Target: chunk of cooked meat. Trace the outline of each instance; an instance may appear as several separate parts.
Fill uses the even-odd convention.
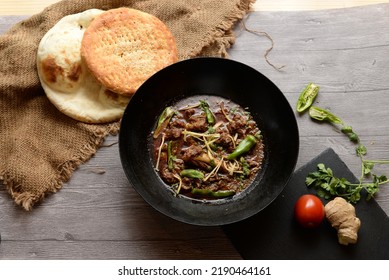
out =
[[[233,139],[229,133],[225,132],[221,132],[220,135],[219,139],[215,141],[215,143],[223,147],[228,149],[233,147]]]
[[[168,168],[164,168],[159,171],[160,173],[161,178],[166,182],[169,184],[171,184],[177,182],[177,180],[174,176],[173,173],[168,170]]]
[[[169,139],[176,139],[180,138],[182,133],[182,129],[178,128],[173,128],[171,129],[166,129],[165,132],[167,141]]]
[[[172,119],[171,123],[171,127],[180,128],[185,128],[186,124],[186,122],[184,120],[176,118]]]
[[[184,111],[184,115],[186,119],[188,119],[195,114],[196,110],[193,108],[189,109],[188,109]]]
[[[244,116],[239,114],[235,114],[233,118],[233,121],[228,124],[227,126],[231,134],[237,133],[243,135],[245,134],[247,120]]]
[[[184,150],[182,155],[181,158],[184,162],[189,162],[193,160],[194,158],[198,156],[202,153],[203,153],[203,149],[200,146],[196,145],[191,145],[186,149]]]
[[[189,118],[186,127],[189,130],[199,132],[205,132],[208,128],[207,120],[206,119],[205,115],[201,114],[202,115],[194,115]]]

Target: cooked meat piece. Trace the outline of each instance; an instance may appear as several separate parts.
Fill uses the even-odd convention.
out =
[[[174,160],[173,167],[174,165],[174,170],[178,173],[182,170],[184,169],[184,161],[182,159],[176,158]]]
[[[174,174],[167,169],[169,168],[164,168],[160,170],[160,174],[162,179],[166,182],[170,184],[177,182],[177,179],[172,175]]]
[[[233,143],[233,140],[230,134],[225,132],[221,132],[220,134],[220,138],[216,141],[214,142],[217,144],[225,148],[229,148],[232,147]]]
[[[184,160],[186,162],[192,161],[192,160],[203,152],[203,150],[200,146],[196,145],[191,145],[191,146],[184,150],[181,159]]]
[[[205,132],[208,128],[208,126],[205,115],[194,115],[189,118],[188,123],[186,126],[187,129],[192,131],[201,132]]]
[[[247,122],[247,119],[243,116],[239,114],[235,114],[233,118],[233,121],[228,124],[227,126],[230,132],[233,134],[235,133],[244,134]]]
[[[188,109],[184,111],[184,115],[186,119],[188,119],[196,113],[194,112],[196,112],[194,108],[190,108],[192,109]]]
[[[201,180],[197,179],[183,177],[182,180],[182,188],[184,189],[188,189],[201,187]]]
[[[185,128],[186,124],[186,122],[184,120],[176,118],[177,119],[173,119],[171,122],[170,126],[176,128]]]
[[[177,139],[181,137],[182,129],[178,128],[173,128],[171,129],[166,129],[165,134],[166,132],[166,139]]]
[[[252,167],[258,167],[259,165],[259,160],[257,156],[253,156],[255,157],[247,158],[246,160],[249,166]]]

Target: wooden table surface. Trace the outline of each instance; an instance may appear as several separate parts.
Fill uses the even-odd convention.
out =
[[[311,80],[322,86],[317,106],[329,108],[340,116],[356,130],[367,147],[371,158],[389,158],[389,80],[387,76],[389,68],[389,4],[342,9],[348,7],[389,1],[348,1],[258,0],[255,6],[256,11],[248,17],[246,24],[251,30],[265,31],[273,38],[275,45],[269,56],[270,61],[276,65],[285,65],[282,71],[277,71],[266,62],[263,56],[270,43],[268,38],[243,31],[237,26],[237,40],[230,52],[230,57],[254,67],[272,80],[284,93],[293,108],[300,90]],[[59,192],[50,196],[31,212],[25,212],[15,205],[4,188],[0,186],[0,259],[240,259],[239,255],[219,227],[198,227],[177,222],[158,213],[145,203],[129,185],[122,170],[118,154],[117,137],[109,136],[104,145],[88,163],[81,166]],[[331,147],[337,152],[355,175],[359,177],[360,167],[352,146],[344,136],[329,126],[315,124],[306,116],[296,115],[300,132],[300,150],[297,168],[303,165],[326,148]],[[56,0],[34,1],[0,1],[0,21],[0,33],[5,32],[12,24],[25,17],[16,15],[32,15]],[[385,212],[389,215],[389,186],[385,185],[376,198]],[[389,174],[389,167],[379,167],[378,171]],[[333,10],[321,10],[325,8],[338,8]]]

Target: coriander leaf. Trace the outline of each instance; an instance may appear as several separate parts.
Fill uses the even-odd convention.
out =
[[[307,178],[306,176],[305,182],[306,186],[310,186],[310,185],[314,184],[314,183],[316,180],[317,179],[312,176],[308,176]]]
[[[378,176],[372,173],[373,180],[372,182],[362,183],[361,181],[354,184],[350,182],[345,178],[339,178],[334,176],[332,170],[321,163],[317,165],[317,171],[309,173],[306,178],[306,183],[307,187],[314,188],[319,196],[328,199],[338,196],[340,196],[352,203],[357,203],[361,198],[361,193],[363,189],[367,192],[367,199],[369,199],[375,195],[379,190],[379,186],[383,184],[389,183],[388,178],[384,175]]]
[[[359,142],[359,138],[357,134],[353,132],[352,133],[348,133],[347,135],[350,140],[351,141],[357,143]]]
[[[357,146],[356,151],[357,155],[360,157],[361,157],[367,154],[367,148],[363,145],[361,144]]]
[[[375,164],[371,162],[365,161],[362,162],[363,166],[363,175],[366,176],[370,174],[371,174],[372,169],[373,169]]]
[[[385,175],[378,176],[374,174],[373,175],[373,181],[379,184],[383,183],[389,180],[388,179]]]
[[[357,134],[353,131],[352,127],[348,125],[344,125],[341,129],[341,133],[342,132],[347,135],[350,141],[357,143],[359,143],[359,138]]]

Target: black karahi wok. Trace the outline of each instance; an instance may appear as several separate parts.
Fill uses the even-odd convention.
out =
[[[158,72],[146,81],[139,89],[129,103],[122,118],[119,139],[120,158],[126,175],[130,183],[146,202],[159,211],[172,218],[186,223],[198,225],[221,225],[240,221],[257,213],[270,204],[281,192],[287,183],[293,172],[297,161],[299,146],[299,136],[295,115],[284,95],[269,79],[254,69],[244,64],[232,60],[220,58],[196,58],[182,61],[167,67]],[[262,169],[249,187],[241,193],[229,198],[207,201],[200,201],[174,195],[160,178],[154,169],[151,151],[150,138],[158,118],[166,106],[172,105],[185,97],[205,94],[220,96],[229,99],[250,111],[262,131],[265,147],[265,156]]]

